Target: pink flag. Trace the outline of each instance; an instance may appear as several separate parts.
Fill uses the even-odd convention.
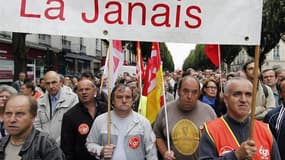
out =
[[[112,89],[117,79],[119,72],[119,68],[122,67],[124,59],[123,51],[122,48],[122,44],[120,40],[112,40],[112,43],[110,43],[107,57],[106,62],[104,68],[104,78],[107,78],[109,79],[107,80],[111,80],[111,89]],[[111,78],[108,78],[108,68],[109,70],[109,60],[111,60],[111,65],[113,69],[113,70],[110,71],[112,76],[111,77]],[[110,52],[112,52],[112,58],[110,58]]]

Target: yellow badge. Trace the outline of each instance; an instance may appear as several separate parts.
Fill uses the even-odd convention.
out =
[[[191,155],[197,150],[199,142],[199,132],[195,124],[191,121],[187,119],[183,119],[179,121],[173,127],[171,135],[174,146],[181,154],[186,155]]]

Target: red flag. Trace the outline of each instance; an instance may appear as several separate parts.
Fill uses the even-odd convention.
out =
[[[137,81],[138,79],[139,81],[140,77],[143,78],[144,76],[144,69],[142,57],[141,52],[140,42],[138,40],[137,45],[137,49],[136,47],[137,52],[136,59],[136,65],[137,63],[136,68]]]
[[[220,53],[219,50],[219,45],[218,45],[208,44],[210,45],[205,45],[205,53],[206,55],[215,66],[217,67],[220,65],[219,56],[220,58],[219,53]]]
[[[144,79],[145,81],[144,82],[142,94],[143,96],[147,96],[148,93],[149,83],[151,81],[151,77],[152,73],[151,75],[152,69],[151,71],[152,65],[151,59],[148,59],[147,66],[146,64],[146,69]]]
[[[106,78],[108,77],[109,61],[109,59],[112,65],[113,70],[111,70],[111,73],[112,77],[107,79],[110,80],[111,80],[111,87],[112,89],[117,79],[119,71],[119,68],[122,67],[124,59],[123,51],[122,48],[122,44],[120,40],[112,40],[109,47],[112,47],[109,49],[109,53],[112,52],[112,56],[111,59],[108,53],[104,69],[104,78]]]

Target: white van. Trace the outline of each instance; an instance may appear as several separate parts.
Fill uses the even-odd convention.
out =
[[[136,66],[129,66],[123,65],[123,66],[119,68],[119,75],[123,75],[124,72],[127,72],[131,75],[136,75]]]

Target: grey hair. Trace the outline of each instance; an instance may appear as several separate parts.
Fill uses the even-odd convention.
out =
[[[16,89],[8,85],[0,85],[0,93],[5,92],[5,91],[11,93],[9,94],[14,95],[18,93]]]
[[[227,81],[226,82],[224,86],[224,95],[229,95],[229,90],[231,85],[235,82],[241,82],[242,81],[247,82],[251,87],[252,85],[252,84],[248,79],[241,77],[233,77],[233,78]]]

